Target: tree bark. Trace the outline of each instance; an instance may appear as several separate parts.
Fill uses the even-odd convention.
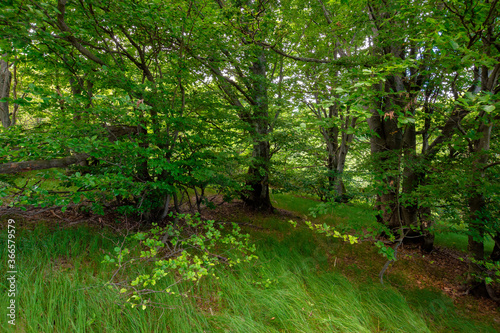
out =
[[[9,98],[10,94],[10,87],[12,78],[12,74],[9,70],[7,61],[0,59],[0,99],[4,99]],[[9,105],[9,101],[0,102],[0,119],[4,128],[10,128],[11,124]]]
[[[404,134],[403,142],[404,156],[404,166],[402,186],[402,193],[404,197],[403,199],[401,211],[402,211],[402,217],[405,225],[410,226],[417,226],[418,222],[418,203],[416,199],[411,197],[417,188],[418,187],[420,178],[416,170],[417,165],[416,146],[416,133],[414,124],[408,125]]]
[[[429,231],[434,223],[432,219],[431,212],[431,207],[419,207],[419,214],[420,226],[423,237],[421,248],[424,252],[430,253],[434,249],[434,245],[435,235]]]
[[[339,165],[338,152],[339,148],[338,141],[339,128],[335,126],[328,128],[321,127],[322,134],[325,141],[327,154],[327,171],[328,185],[326,189],[327,191],[327,195],[323,200],[329,200],[329,194],[331,190],[335,190],[335,196],[341,196],[343,193],[343,184],[337,186],[339,182],[343,182],[342,181],[339,176],[338,169]],[[336,104],[329,107],[329,112],[328,117],[330,118],[339,116]],[[324,110],[318,109],[316,115],[320,121],[322,118],[320,113]],[[338,187],[341,187],[339,192]]]
[[[66,167],[70,165],[78,163],[85,160],[89,157],[87,154],[77,154],[75,155],[66,157],[58,159],[46,160],[39,160],[29,161],[15,162],[0,164],[0,174],[11,174],[21,172],[36,170],[40,170],[54,168],[61,168]]]
[[[489,150],[491,137],[492,125],[480,124],[478,132],[483,136],[474,142],[473,152],[479,155],[477,159],[473,162],[472,169],[472,181],[469,188],[469,198],[468,202],[469,210],[469,229],[476,237],[468,235],[468,250],[475,260],[480,261],[485,260],[484,245],[484,228],[487,223],[486,208],[486,200],[481,190],[481,181],[485,174],[484,167],[487,163],[488,157],[486,153]],[[479,275],[482,270],[482,266],[472,261],[469,267],[469,281],[472,282],[475,275]]]
[[[352,117],[339,115],[339,106],[336,102],[334,105],[329,106],[328,111],[321,106],[316,107],[307,103],[308,106],[318,120],[327,119],[334,119],[340,117],[344,122],[341,127],[334,125],[327,127],[320,126],[320,132],[323,137],[327,154],[326,164],[327,170],[328,186],[326,190],[330,193],[330,191],[334,191],[335,201],[347,202],[346,191],[342,176],[345,166],[346,159],[349,149],[349,145],[352,141],[355,135],[346,133],[349,127],[354,127],[357,119]],[[316,104],[320,106],[320,100],[316,94]],[[320,200],[331,200],[328,196]]]
[[[270,200],[269,179],[269,166],[271,157],[270,150],[270,145],[268,137],[270,131],[270,127],[268,109],[268,86],[266,74],[267,66],[264,52],[261,52],[256,61],[253,62],[251,67],[252,77],[252,99],[256,103],[252,106],[253,110],[250,121],[252,128],[253,149],[252,156],[253,161],[248,171],[249,178],[246,183],[251,189],[246,201],[252,208],[261,211],[273,211],[273,207]]]
[[[321,131],[326,144],[326,148],[328,155],[327,160],[328,180],[328,184],[331,189],[335,188],[336,184],[337,176],[337,168],[339,163],[337,154],[338,148],[338,137],[339,131],[338,127],[334,127],[326,128],[321,127]],[[338,116],[338,111],[332,111],[333,108],[336,108],[336,106],[329,106],[329,114],[330,118]],[[317,119],[321,120],[321,116]],[[322,111],[319,109],[318,113]]]
[[[374,169],[376,174],[377,180],[382,184],[382,188],[377,197],[376,209],[381,212],[380,218],[383,223],[391,229],[400,227],[402,222],[400,214],[399,195],[400,180],[399,173],[400,164],[399,157],[402,146],[402,133],[398,125],[394,110],[401,102],[389,95],[385,95],[380,105],[372,108],[372,115],[368,120],[368,124],[373,134],[370,139],[372,157],[375,163]],[[384,89],[385,94],[391,91],[400,91],[390,83],[401,78],[393,78],[393,79],[377,85],[376,89],[380,91]],[[383,115],[379,114],[378,108],[382,109]]]
[[[490,256],[490,260],[495,261],[500,261],[500,232],[498,232],[494,235],[493,239],[495,243],[494,246],[493,250]]]

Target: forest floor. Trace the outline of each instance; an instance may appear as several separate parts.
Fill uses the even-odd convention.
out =
[[[454,303],[464,309],[470,316],[480,320],[482,318],[492,318],[498,325],[500,332],[500,304],[489,298],[480,296],[473,296],[464,290],[464,284],[469,262],[467,254],[459,250],[436,245],[431,253],[423,253],[418,244],[402,244],[398,249],[398,257],[397,264],[390,267],[387,273],[399,269],[405,277],[405,284],[420,289],[428,288],[441,291],[452,299]],[[224,221],[236,220],[243,215],[252,220],[258,221],[262,219],[263,214],[254,212],[246,207],[242,201],[236,201],[222,204],[222,198],[217,198],[213,201],[221,205],[217,210],[208,210],[204,212],[204,217],[211,220]],[[359,256],[355,258],[347,256],[346,259],[362,270],[370,271],[369,267],[374,265],[368,253],[366,256]],[[306,217],[298,215],[294,212],[276,208],[275,213],[284,222],[289,220],[304,221]],[[495,285],[495,290],[500,296],[500,287]],[[349,275],[349,271],[343,271],[344,274]],[[257,228],[261,226],[250,225]]]
[[[429,254],[423,254],[417,244],[404,244],[398,248],[398,260],[390,266],[385,275],[385,281],[405,295],[417,290],[427,290],[440,291],[448,296],[464,316],[476,320],[489,322],[500,332],[500,305],[492,300],[467,294],[463,290],[463,284],[468,266],[466,253],[459,250],[438,246]],[[274,214],[266,214],[256,213],[249,209],[241,202],[236,200],[230,203],[223,203],[221,197],[213,196],[211,201],[217,206],[216,210],[202,209],[202,218],[219,221],[235,221],[246,231],[257,236],[262,233],[270,233],[277,234],[290,232],[288,220],[293,220],[301,224],[307,219],[312,220],[301,212],[287,210],[282,208],[276,209]],[[138,222],[131,219],[119,225],[115,224],[118,215],[112,214],[100,216],[83,213],[76,207],[63,212],[58,209],[35,209],[24,211],[14,209],[0,208],[0,215],[9,215],[22,216],[16,228],[34,228],[40,220],[58,227],[66,226],[83,225],[98,229],[108,227],[120,233],[135,231],[138,227]],[[326,241],[321,247],[327,258],[328,266],[327,270],[336,271],[356,281],[377,281],[379,272],[385,262],[381,255],[377,254],[374,246],[367,243],[359,245],[336,247],[334,252],[329,250]],[[186,204],[183,208],[187,212],[192,209]],[[439,307],[439,304],[430,305]]]

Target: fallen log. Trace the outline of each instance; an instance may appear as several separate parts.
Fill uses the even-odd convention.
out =
[[[0,174],[10,174],[35,170],[41,170],[53,168],[62,168],[85,161],[90,156],[87,154],[76,154],[71,156],[48,160],[39,160],[15,162],[0,164]],[[138,126],[116,125],[111,126],[104,126],[107,132],[107,137],[112,143],[122,137],[127,136],[130,138],[138,133]],[[14,151],[17,148],[13,148]]]
[[[23,161],[19,162],[12,162],[8,163],[0,164],[0,174],[10,174],[29,171],[36,170],[40,170],[54,168],[63,168],[86,160],[90,156],[87,154],[78,154],[70,156],[56,159],[46,160]]]

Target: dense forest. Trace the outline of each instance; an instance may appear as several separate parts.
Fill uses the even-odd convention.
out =
[[[384,284],[384,272],[398,260],[398,250],[406,243],[423,256],[435,252],[435,237],[444,230],[466,236],[465,271],[462,275],[461,292],[499,301],[500,263],[500,5],[497,0],[440,0],[418,1],[380,0],[166,0],[59,0],[55,1],[11,0],[0,4],[0,192],[2,215],[20,219],[23,214],[51,212],[62,221],[70,221],[70,213],[91,220],[113,219],[114,227],[122,230],[134,222],[133,236],[100,259],[117,268],[108,285],[126,296],[124,303],[144,309],[155,306],[150,295],[175,293],[161,282],[173,274],[180,283],[210,280],[214,271],[259,261],[253,236],[246,235],[245,225],[254,231],[274,227],[255,221],[286,215],[284,231],[303,226],[315,237],[326,236],[331,242],[368,244],[383,256],[374,279]],[[352,211],[357,207],[374,220],[370,225],[308,222],[320,215]],[[304,219],[282,209],[278,197],[312,201]],[[207,217],[223,209],[246,212],[248,222]],[[355,328],[286,328],[276,331],[362,331]],[[252,327],[246,331],[266,332],[272,329]],[[270,277],[261,284],[268,288],[274,280]]]

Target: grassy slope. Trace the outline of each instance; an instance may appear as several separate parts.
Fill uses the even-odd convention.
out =
[[[220,279],[206,279],[196,285],[186,286],[194,297],[175,297],[162,295],[156,299],[171,309],[150,308],[145,311],[121,307],[119,298],[115,292],[102,287],[103,282],[111,276],[112,268],[100,263],[105,253],[112,251],[114,234],[103,238],[101,234],[86,227],[62,228],[56,226],[29,228],[17,235],[18,277],[18,310],[17,332],[295,332],[497,332],[490,325],[469,320],[445,295],[436,291],[415,289],[396,273],[388,275],[386,286],[377,283],[377,273],[384,261],[369,244],[352,246],[311,234],[304,226],[294,229],[280,217],[251,218],[237,215],[235,219],[271,228],[265,232],[249,230],[258,247],[259,261],[230,270],[226,269],[219,272]],[[364,225],[372,223],[372,214],[361,206],[348,206],[333,212],[335,217],[322,217],[318,221],[345,225],[350,223]],[[283,195],[275,195],[276,205],[299,214],[306,214],[314,201]],[[0,281],[0,303],[3,310],[8,302],[5,281]],[[5,249],[6,232],[3,228],[0,233],[0,248]],[[0,332],[10,332],[6,320],[0,320]],[[6,263],[6,251],[2,249],[0,261]],[[400,288],[390,287],[391,282],[398,282]],[[7,219],[2,219],[2,229]]]

